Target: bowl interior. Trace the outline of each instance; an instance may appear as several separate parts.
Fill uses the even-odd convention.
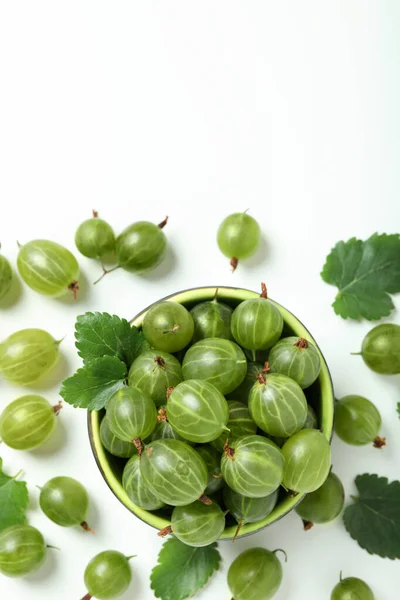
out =
[[[107,484],[120,501],[134,514],[148,524],[158,529],[163,528],[170,524],[169,513],[161,511],[149,512],[135,505],[126,494],[121,483],[123,467],[126,461],[110,455],[102,446],[100,436],[100,423],[105,411],[95,412],[88,412],[88,426],[91,445],[98,466]],[[321,353],[321,372],[316,382],[305,391],[308,401],[316,411],[321,429],[326,437],[330,442],[333,427],[334,405],[333,389],[329,371],[325,360]],[[304,498],[303,494],[292,497],[282,491],[279,501],[273,511],[262,521],[245,525],[241,528],[240,537],[256,532],[286,515],[291,510]],[[210,300],[214,297],[217,287],[204,287],[183,291],[163,299],[181,303],[189,309],[199,302]],[[281,313],[284,321],[284,327],[283,336],[292,335],[305,338],[318,346],[308,330],[304,326],[295,316],[282,306],[275,302]],[[228,287],[218,287],[218,299],[234,307],[243,301],[252,298],[258,297],[259,293],[248,290]],[[220,539],[232,539],[236,530],[236,524],[228,519],[226,528]],[[132,320],[131,324],[140,328],[149,306]]]

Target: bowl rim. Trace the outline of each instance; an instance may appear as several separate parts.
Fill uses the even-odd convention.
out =
[[[143,522],[158,530],[163,528],[170,524],[169,520],[154,513],[141,508],[134,504],[129,498],[111,468],[109,462],[107,454],[101,443],[100,436],[100,426],[99,411],[87,411],[87,422],[89,439],[93,456],[102,476],[109,488],[121,503],[126,508]],[[274,300],[269,298],[280,311],[286,324],[287,322],[299,337],[305,337],[315,345],[321,358],[321,370],[319,376],[321,388],[321,395],[324,399],[323,432],[327,440],[331,442],[333,432],[334,410],[334,395],[332,379],[327,363],[315,339],[301,321],[290,311]],[[231,286],[202,286],[182,290],[166,296],[150,304],[130,320],[130,324],[140,327],[145,315],[152,306],[164,301],[172,301],[183,303],[208,301],[213,298],[217,289],[222,302],[226,299],[243,301],[247,299],[259,297],[259,293],[249,289]],[[265,518],[255,523],[248,523],[242,527],[238,537],[243,538],[263,530],[269,525],[278,521],[284,517],[290,512],[301,502],[305,495],[299,494],[294,497],[287,497],[276,505],[273,511]],[[236,525],[225,528],[220,540],[233,540],[236,529]]]

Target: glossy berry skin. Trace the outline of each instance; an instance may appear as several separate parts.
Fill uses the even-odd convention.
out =
[[[20,249],[17,260],[18,269],[21,277],[28,286],[35,291],[44,295],[55,297],[63,296],[69,290],[76,291],[77,282],[79,275],[79,266],[73,254],[60,244],[47,240],[34,240],[23,245]]]
[[[111,226],[104,220],[96,216],[86,220],[79,226],[75,234],[75,243],[79,252],[87,258],[100,259],[112,254],[115,250],[115,235]]]
[[[225,430],[229,415],[227,402],[218,389],[206,381],[190,379],[179,384],[173,390],[167,402],[167,415],[170,424],[181,437],[195,443],[206,443],[215,439]]]
[[[306,420],[304,424],[304,429],[316,429],[318,426],[318,421],[317,416],[314,410],[310,404],[308,404],[307,407],[307,415]]]
[[[238,528],[235,537],[239,534],[241,528],[244,524],[253,523],[260,521],[269,515],[274,508],[278,500],[279,490],[274,491],[272,494],[261,498],[249,498],[235,492],[225,485],[223,494],[224,502],[226,507],[229,512],[235,519],[238,523]]]
[[[197,547],[202,547],[207,546],[218,540],[225,528],[225,516],[218,504],[214,503],[207,505],[199,501],[196,501],[189,505],[175,507],[172,513],[171,524],[173,535],[186,545]]]
[[[317,378],[320,372],[321,366],[320,354],[314,345],[303,338],[291,336],[282,339],[277,342],[270,351],[268,362],[272,373],[281,373],[291,378],[303,389],[308,388]]]
[[[186,352],[182,366],[183,375],[184,379],[199,379],[207,381],[213,385],[224,395],[234,390],[243,380],[246,374],[247,364],[246,358],[241,348],[235,343],[229,340],[217,338],[208,338],[210,339],[201,340],[195,344]]]
[[[150,350],[139,355],[132,364],[129,371],[128,382],[129,385],[140,389],[149,394],[154,403],[158,406],[165,404],[166,400],[166,393],[168,388],[176,386],[183,380],[182,369],[178,360],[171,354],[159,351]]]
[[[255,362],[247,362],[247,369],[245,377],[241,384],[237,388],[227,395],[227,400],[235,400],[240,402],[248,406],[248,401],[250,392],[257,380],[257,376],[262,372],[263,366],[261,363]]]
[[[78,480],[72,478],[60,476],[49,480],[41,489],[39,501],[41,509],[50,520],[63,527],[69,527],[84,524],[89,506],[89,498],[86,490]]]
[[[131,442],[127,442],[120,439],[113,433],[110,427],[108,419],[106,415],[101,422],[100,431],[100,436],[102,444],[107,451],[112,455],[122,458],[129,458],[133,456],[137,451],[135,447]]]
[[[350,577],[341,580],[334,588],[331,595],[331,600],[376,600],[371,588],[362,580],[354,577]]]
[[[256,251],[260,242],[261,235],[260,228],[256,220],[246,213],[233,213],[224,219],[219,227],[217,235],[217,243],[222,253],[229,258],[244,259],[253,255]]]
[[[142,273],[150,270],[156,267],[163,259],[165,254],[167,243],[166,237],[161,228],[153,223],[145,221],[139,221],[129,226],[117,237],[116,244],[116,251],[118,264],[124,269],[131,272]]]
[[[110,550],[102,552],[94,557],[88,564],[85,570],[84,577],[85,586],[91,596],[99,600],[107,600],[121,596],[127,589],[131,582],[132,576],[128,558],[119,552]]]
[[[122,485],[128,496],[133,503],[142,508],[148,510],[156,510],[165,506],[164,502],[163,502],[153,494],[143,480],[140,469],[140,457],[136,454],[128,461],[124,468],[122,479]]]
[[[37,571],[44,562],[46,554],[46,545],[42,535],[37,529],[28,525],[15,525],[0,532],[0,573],[9,577],[20,577]]]
[[[372,329],[365,337],[362,343],[361,355],[365,363],[369,368],[378,373],[391,375],[400,373],[400,325],[392,324],[381,324]]]
[[[2,299],[9,291],[11,287],[12,283],[12,271],[11,266],[8,260],[4,256],[0,254],[0,299]]]
[[[0,417],[0,439],[8,446],[17,450],[30,450],[40,446],[52,435],[56,422],[56,417],[54,409],[43,397],[35,395],[27,395],[19,398],[8,405],[4,410]]]
[[[320,431],[313,429],[303,429],[292,436],[287,440],[281,449],[286,462],[283,478],[283,485],[288,489],[294,492],[303,493],[310,493],[318,489],[325,481],[329,473],[331,465],[331,453],[329,443],[325,437]]]
[[[343,486],[339,478],[334,473],[330,472],[326,480],[320,488],[313,492],[306,495],[304,499],[295,509],[297,513],[305,522],[318,524],[330,522],[336,518],[342,511],[345,498],[345,494]]]
[[[257,429],[256,423],[252,420],[247,406],[237,401],[231,400],[227,403],[228,405],[229,417],[226,425],[229,431],[224,432],[216,439],[212,441],[212,446],[222,453],[226,440],[231,441],[245,435],[251,435],[256,433]]]
[[[285,375],[278,373],[268,375],[261,380],[265,382],[256,381],[250,393],[249,400],[249,409],[251,417],[260,428],[269,435],[277,437],[289,437],[304,427],[307,415],[307,401],[303,391],[297,383]]]
[[[0,344],[0,370],[2,377],[15,384],[23,386],[27,386],[33,383],[48,372],[55,364],[59,357],[59,346],[60,342],[53,339],[52,335],[41,329],[23,329],[12,334]]]
[[[254,350],[262,350],[267,349],[275,345],[281,336],[283,328],[283,318],[278,308],[269,299],[260,297],[244,301],[237,306],[232,316],[231,327],[232,333],[234,338],[239,345],[247,349]]]
[[[194,449],[184,442],[177,440],[165,439],[155,441],[147,445],[141,457],[141,473],[146,484],[157,497],[167,504],[174,506],[181,506],[192,503],[202,495],[208,483],[208,471],[205,462]]]
[[[221,459],[221,471],[228,486],[236,492],[250,498],[261,498],[273,493],[281,485],[284,470],[285,460],[280,448],[267,438],[256,435],[249,435],[234,440],[230,445],[230,452],[226,451]]]
[[[337,435],[345,442],[349,444],[358,446],[373,443],[378,435],[381,425],[381,416],[374,404],[364,397],[356,395],[347,395],[335,404],[335,419],[334,428]]]
[[[164,351],[170,353],[177,352],[187,346],[192,338],[194,330],[194,324],[192,316],[184,306],[175,302],[165,301],[156,304],[149,309],[145,316],[143,323],[143,333],[147,341],[152,347],[158,351]]]
[[[234,560],[229,569],[228,574],[228,585],[233,596],[232,600],[270,600],[276,593],[281,584],[283,573],[281,564],[275,553],[262,548],[252,548],[243,552]]]
[[[232,340],[231,325],[231,317],[234,310],[229,306],[219,301],[215,298],[214,300],[197,304],[190,312],[193,318],[194,324],[194,331],[192,344],[202,339],[211,338],[215,337]]]
[[[204,461],[207,467],[209,477],[207,486],[204,494],[208,496],[214,494],[223,487],[224,483],[220,466],[221,460],[221,453],[219,452],[209,444],[203,444],[195,447],[196,451]]]
[[[113,433],[122,440],[128,442],[133,442],[136,438],[144,439],[148,437],[154,429],[157,421],[157,410],[149,395],[136,388],[130,387],[124,387],[116,392],[111,398],[108,404],[106,412],[110,427]]]

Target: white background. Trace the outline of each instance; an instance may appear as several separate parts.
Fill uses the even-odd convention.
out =
[[[388,446],[380,452],[370,447],[354,448],[333,440],[334,469],[343,480],[348,497],[355,492],[354,477],[367,471],[399,480],[400,424],[395,408],[399,397],[399,378],[377,376],[349,351],[357,351],[371,324],[343,321],[330,308],[336,290],[321,281],[319,274],[329,249],[340,239],[399,230],[400,74],[399,46],[400,4],[394,0],[292,1],[174,1],[126,2],[38,0],[0,3],[0,237],[4,253],[15,264],[17,241],[48,237],[74,250],[74,229],[94,208],[118,230],[140,218],[158,222],[168,214],[169,258],[159,269],[141,278],[119,270],[95,287],[91,284],[100,273],[98,265],[80,256],[82,289],[78,301],[43,298],[24,286],[15,305],[0,308],[1,338],[23,327],[43,327],[57,338],[66,336],[62,349],[63,357],[51,388],[39,390],[55,404],[60,382],[80,364],[74,350],[73,328],[76,315],[87,310],[109,311],[129,319],[150,303],[167,294],[196,285],[235,285],[256,289],[264,279],[273,297],[294,312],[315,335],[330,365],[337,397],[358,392],[374,401],[381,412]],[[50,550],[43,570],[21,581],[0,577],[0,596],[16,600],[78,600],[84,593],[82,575],[87,561],[101,550],[112,548],[140,556],[132,562],[134,582],[122,599],[150,600],[149,576],[162,543],[154,531],[134,518],[112,495],[97,469],[88,442],[85,412],[65,406],[60,417],[58,438],[41,450],[23,454],[0,447],[9,474],[22,468],[31,492],[29,519],[60,552]],[[327,600],[340,572],[367,579],[379,600],[393,600],[400,581],[400,563],[367,555],[347,534],[340,520],[303,534],[300,519],[293,513],[264,532],[233,544],[220,543],[224,567],[201,596],[202,600],[230,599],[225,573],[232,559],[251,545],[285,548],[289,558],[276,600]],[[58,474],[75,476],[87,485],[93,503],[88,520],[97,535],[58,528],[39,512],[37,485]],[[248,208],[261,224],[265,238],[261,251],[231,275],[227,260],[219,253],[215,240],[217,225],[228,213]],[[0,383],[0,406],[29,391]],[[400,322],[396,311],[390,320]]]

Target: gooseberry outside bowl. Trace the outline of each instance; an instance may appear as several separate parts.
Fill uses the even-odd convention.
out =
[[[124,506],[140,519],[158,530],[171,524],[163,511],[156,511],[150,512],[135,505],[129,498],[123,488],[121,482],[124,460],[112,456],[103,448],[100,437],[100,425],[104,411],[99,412],[93,411],[88,413],[88,427],[91,446],[97,464],[106,482],[112,491]],[[306,390],[308,400],[316,411],[319,421],[319,425],[328,441],[332,439],[334,408],[334,400],[332,383],[328,367],[323,356],[320,351],[321,363],[321,372],[316,382]],[[241,528],[240,537],[255,533],[285,516],[303,499],[304,495],[291,496],[283,493],[273,511],[264,519],[258,522],[245,525]],[[202,287],[187,290],[174,294],[162,299],[181,303],[189,309],[201,302],[212,300],[215,295],[216,287]],[[280,311],[284,321],[284,327],[283,336],[292,335],[305,338],[313,343],[318,347],[310,333],[296,317],[278,303],[274,302]],[[218,287],[218,300],[234,307],[244,300],[258,297],[259,293],[244,289],[229,287]],[[236,530],[237,524],[227,526],[221,537],[222,540],[232,540]],[[140,328],[147,312],[152,306],[148,306],[132,320],[131,324]]]

